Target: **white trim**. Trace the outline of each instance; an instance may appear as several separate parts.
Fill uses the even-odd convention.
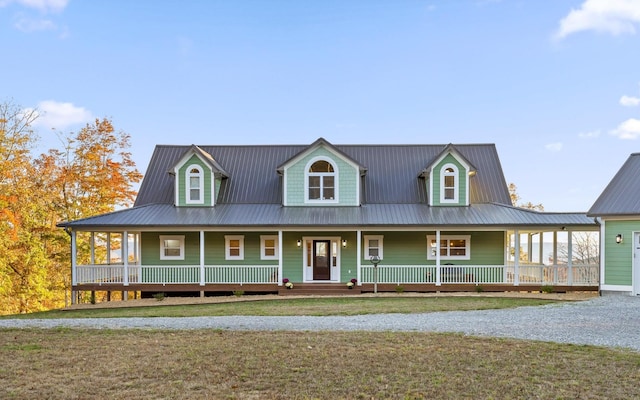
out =
[[[307,236],[302,238],[302,247],[303,255],[302,259],[303,273],[303,282],[308,283],[316,283],[339,282],[341,274],[341,236]],[[313,280],[313,265],[307,266],[307,243],[311,242],[312,245],[314,240],[327,240],[331,241],[331,247],[332,257],[336,256],[336,265],[334,266],[331,259],[330,276],[330,280]],[[336,251],[334,255],[334,247]]]
[[[633,290],[633,286],[625,285],[601,285],[599,290],[608,291],[612,291],[627,292],[631,294]]]
[[[640,232],[636,231],[632,231],[631,234],[632,238],[631,255],[632,277],[632,295],[640,295]]]
[[[278,261],[279,259],[278,266],[278,286],[282,286],[283,285],[282,281],[283,277],[283,262],[282,264],[283,256],[283,250],[282,245],[280,245],[283,241],[283,231],[279,229],[278,234]]]
[[[159,235],[160,245],[160,260],[184,260],[185,254],[185,235]],[[178,240],[179,246],[179,255],[172,255],[170,256],[165,254],[165,240]]]
[[[441,231],[437,231],[435,235],[427,235],[427,260],[470,260],[471,247],[470,240],[472,235],[442,235],[438,238],[438,233]],[[443,240],[465,240],[465,255],[461,256],[453,255],[455,256],[448,255],[444,256],[440,255],[440,241]],[[435,247],[431,245],[432,241],[437,242]],[[446,249],[449,249],[448,245]]]
[[[371,256],[370,252],[369,243],[370,240],[378,240],[378,256],[380,260],[383,260],[383,243],[384,235],[364,235],[364,259],[369,260]]]
[[[204,181],[205,177],[204,170],[200,165],[196,164],[190,164],[185,170],[185,204],[205,204]],[[200,197],[198,200],[193,200],[191,197],[191,189],[197,189]],[[191,187],[191,177],[198,177],[198,188]],[[197,170],[197,173],[192,173],[191,170]]]
[[[458,167],[452,163],[447,163],[441,167],[440,172],[440,204],[455,204],[459,203],[460,181],[459,176],[460,172]],[[445,196],[446,189],[445,182],[445,176],[453,176],[454,180],[453,185],[453,190],[454,192],[453,199],[447,199]],[[447,169],[452,169],[451,173],[447,172]]]
[[[605,279],[605,227],[606,221],[601,220],[600,229],[600,274],[599,278],[600,290],[603,290]],[[599,219],[601,218],[596,218]]]
[[[279,260],[279,242],[278,235],[260,235],[260,260]],[[267,248],[266,243],[267,240],[273,240],[274,242],[273,251],[274,249],[274,255],[266,255],[265,252]]]
[[[199,244],[200,250],[199,248],[200,256],[200,285],[204,287],[206,281],[205,276],[206,276],[205,271],[205,233],[202,229],[199,233]]]
[[[225,235],[225,260],[244,260],[244,235]],[[231,255],[230,252],[231,251],[230,242],[232,240],[239,240],[239,255]]]
[[[336,162],[332,159],[326,156],[317,156],[310,159],[308,163],[305,165],[304,174],[304,204],[334,204],[339,203],[339,170]],[[309,198],[309,179],[310,175],[309,170],[312,165],[319,161],[325,161],[333,167],[333,172],[329,173],[314,173],[314,176],[320,177],[320,183],[321,187],[320,190],[321,197],[324,193],[323,187],[324,181],[324,177],[333,177],[334,181],[334,198],[327,200],[323,198],[318,200]]]

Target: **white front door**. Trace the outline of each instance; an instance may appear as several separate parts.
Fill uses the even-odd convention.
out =
[[[633,232],[633,252],[632,267],[633,291],[633,295],[640,295],[640,232]]]

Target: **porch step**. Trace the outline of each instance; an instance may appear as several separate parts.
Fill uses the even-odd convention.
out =
[[[278,294],[283,296],[288,295],[353,295],[362,294],[361,287],[356,285],[351,289],[347,288],[346,283],[294,283],[294,287],[291,289],[287,289],[283,287],[278,289]]]

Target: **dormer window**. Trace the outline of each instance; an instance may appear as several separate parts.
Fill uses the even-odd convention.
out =
[[[186,185],[186,204],[204,204],[204,184],[203,171],[201,167],[197,165],[192,165],[187,168]]]
[[[323,159],[313,161],[306,171],[306,200],[309,202],[337,202],[336,190],[337,176],[336,169],[330,161]]]
[[[452,164],[447,164],[442,167],[441,173],[441,203],[457,203],[459,196],[458,168]]]

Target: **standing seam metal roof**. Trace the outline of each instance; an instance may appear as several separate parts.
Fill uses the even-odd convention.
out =
[[[640,153],[632,153],[607,186],[588,212],[588,215],[596,216],[617,215],[640,215]]]
[[[440,153],[446,145],[335,145],[336,148],[356,161],[367,170],[364,180],[363,203],[372,204],[427,204],[426,180],[417,176]],[[228,174],[228,179],[224,179],[218,199],[218,204],[282,204],[282,183],[276,167],[306,149],[308,145],[208,146],[197,146],[212,156]],[[454,147],[477,168],[477,175],[470,178],[470,203],[496,203],[510,205],[511,201],[497,152],[493,144],[459,144]],[[191,146],[157,145],[154,151],[134,206],[156,203],[174,204],[174,179],[166,172],[170,166],[174,165]]]

